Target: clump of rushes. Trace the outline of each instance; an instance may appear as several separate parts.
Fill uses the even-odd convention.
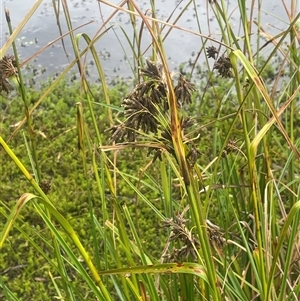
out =
[[[167,88],[165,72],[161,64],[146,60],[146,66],[140,70],[145,79],[141,83],[137,84],[131,93],[123,100],[122,104],[124,111],[125,121],[109,129],[112,131],[111,142],[135,142],[140,134],[155,134],[160,133],[159,137],[155,137],[156,141],[161,141],[161,147],[156,147],[150,148],[148,154],[155,150],[154,161],[158,158],[161,159],[161,154],[164,149],[175,156],[170,127],[170,123],[169,106],[167,96]],[[187,80],[181,73],[174,90],[177,100],[178,108],[190,103],[192,100],[192,94],[195,90],[194,85]],[[187,144],[189,140],[186,137],[187,132],[194,124],[193,118],[187,117],[187,118],[181,117],[181,126],[183,133],[183,139]],[[195,162],[195,156],[190,156]]]
[[[7,80],[7,78],[8,78],[16,74],[17,73],[16,62],[14,56],[10,55],[5,55],[0,61],[0,92],[4,91],[8,94],[11,90],[11,86]]]

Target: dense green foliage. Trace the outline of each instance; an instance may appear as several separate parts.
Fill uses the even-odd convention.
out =
[[[74,84],[70,86],[65,83],[61,83],[34,113],[34,125],[38,150],[38,158],[43,170],[42,175],[43,179],[51,185],[49,196],[58,210],[64,214],[79,235],[84,241],[85,247],[90,248],[93,243],[89,227],[88,206],[86,187],[80,155],[76,130],[76,103],[85,101],[79,92],[81,87]],[[28,243],[26,236],[31,237],[38,246],[46,253],[52,249],[46,239],[50,239],[45,227],[38,215],[32,212],[32,205],[21,212],[20,219],[16,227],[10,234],[10,242],[1,251],[3,280],[10,283],[10,289],[26,300],[30,297],[36,300],[45,300],[45,295],[51,298],[55,295],[49,277],[47,259],[37,255],[36,248]],[[120,206],[126,204],[131,212],[146,248],[151,256],[158,257],[163,248],[166,231],[162,230],[159,220],[155,220],[151,214],[151,210],[138,201],[135,194],[120,177],[118,188],[120,192],[118,200]],[[4,137],[10,138],[10,144],[16,154],[25,166],[29,167],[30,163],[24,141],[24,134],[26,137],[26,123],[24,127],[25,131],[18,131],[16,135],[11,136],[18,122],[23,119],[22,104],[17,96],[8,97],[4,95],[1,99],[3,114],[1,133]],[[19,176],[18,168],[2,152],[1,161],[1,190],[1,204],[5,204],[6,209],[1,216],[1,224],[5,223],[9,210],[20,196],[26,191],[33,191],[25,180]],[[146,151],[137,150],[121,151],[118,159],[120,167],[124,166],[126,171],[134,171],[138,176],[139,170],[147,159]],[[103,138],[109,142],[109,133],[104,131],[110,127],[105,108],[98,106],[103,95],[98,87],[94,87],[95,103],[94,108],[99,126],[103,131]],[[110,94],[112,103],[119,104],[125,92],[129,88],[120,84],[111,90]],[[161,204],[159,192],[144,186],[141,190],[152,198],[157,207],[161,209]],[[103,217],[101,210],[102,206],[99,198],[96,193],[92,195],[95,213],[100,222]],[[30,103],[34,104],[40,93],[30,89],[27,96]],[[74,275],[74,285],[79,291],[82,296],[86,293],[76,280],[76,275]],[[111,192],[107,189],[108,208],[113,219],[112,207],[109,202]],[[89,161],[89,172],[91,179],[93,176],[93,170]],[[37,286],[26,285],[28,278],[31,283],[37,282]],[[86,111],[86,120],[89,125],[89,113]],[[18,186],[11,185],[13,181],[18,181]],[[39,232],[48,235],[40,238]],[[95,134],[92,130],[89,134],[93,136]],[[105,262],[101,262],[101,266],[105,267]],[[157,173],[154,167],[153,174]],[[95,191],[95,186],[90,190]]]
[[[222,41],[217,41],[198,32],[203,44],[199,54],[205,62],[204,67],[196,60],[179,66],[179,72],[173,73],[168,65],[162,42],[168,35],[159,30],[160,20],[145,15],[134,1],[125,1],[134,31],[133,37],[126,37],[134,59],[132,66],[134,84],[109,87],[94,45],[109,28],[102,26],[93,41],[85,33],[74,36],[67,6],[61,2],[76,58],[55,80],[43,85],[37,91],[25,84],[14,40],[26,22],[21,23],[13,32],[8,11],[6,15],[11,37],[1,50],[0,71],[1,89],[0,152],[1,180],[0,203],[0,279],[0,299],[9,300],[141,300],[202,300],[273,300],[298,300],[300,295],[299,269],[300,245],[299,230],[300,212],[299,189],[299,93],[300,87],[298,27],[292,4],[289,27],[254,53],[249,39],[260,46],[263,29],[259,29],[256,36],[248,33],[248,25],[258,21],[248,18],[245,1],[237,1],[243,34],[238,39],[233,32],[224,5],[220,6],[218,1],[209,1],[222,33]],[[90,84],[80,64],[78,82],[67,84],[68,73],[87,51],[91,51],[100,80],[99,86]],[[140,54],[144,36],[135,31],[141,20],[151,37],[152,59],[147,61]],[[262,58],[260,53],[269,43],[272,49]],[[196,1],[190,1],[178,18],[191,6],[196,8]],[[88,47],[80,52],[79,39],[87,43]],[[16,87],[10,95],[9,79]],[[171,31],[178,29],[175,23],[168,25]],[[155,1],[149,1],[150,6],[155,13]],[[14,56],[5,54],[13,46]],[[31,12],[43,1],[37,0]],[[116,13],[125,8],[116,8]],[[284,46],[289,39],[289,48]]]

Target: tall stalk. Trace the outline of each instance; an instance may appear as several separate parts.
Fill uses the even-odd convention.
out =
[[[39,183],[42,179],[41,172],[38,159],[37,153],[36,140],[35,136],[36,134],[34,130],[32,117],[29,112],[29,105],[26,94],[26,91],[23,80],[18,53],[15,42],[13,39],[12,46],[13,48],[17,72],[15,75],[17,78],[19,89],[24,106],[25,114],[27,121],[29,136],[30,137],[32,154],[34,162],[34,172]],[[5,7],[5,11],[6,21],[7,22],[10,34],[11,36],[13,33],[13,31],[11,22],[10,13],[7,7]]]

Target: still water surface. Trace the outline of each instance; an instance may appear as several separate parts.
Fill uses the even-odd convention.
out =
[[[106,75],[111,79],[117,76],[130,79],[132,75],[131,71],[132,53],[122,29],[126,32],[131,40],[133,35],[128,13],[118,12],[107,26],[112,27],[96,44],[97,52],[101,60]],[[18,49],[21,60],[25,60],[36,53],[40,49],[60,36],[52,0],[44,0],[32,17],[19,36],[17,42]],[[71,15],[73,28],[92,22],[75,31],[75,34],[85,33],[93,38],[105,20],[115,9],[95,0],[68,0],[67,4]],[[30,70],[29,73],[35,72],[36,76],[42,78],[55,74],[59,74],[74,58],[74,56],[69,37],[64,38],[65,51],[61,41],[58,41],[30,62],[35,67],[35,71]],[[180,63],[187,61],[200,51],[202,44],[201,37],[178,29],[173,29],[165,41],[165,51],[172,69],[178,67]],[[221,36],[219,27],[214,17],[213,11],[209,3],[204,0],[195,0],[188,8],[176,24],[181,27],[199,33],[199,26],[196,21],[196,13],[201,21],[201,32],[205,35],[209,35],[219,40]],[[275,35],[287,28],[289,24],[288,17],[281,0],[262,0],[261,26],[271,35]],[[9,35],[4,15],[4,6],[8,7],[13,25],[15,28],[28,11],[35,1],[31,0],[1,0],[2,7],[0,29],[0,44],[4,44]],[[167,20],[174,10],[174,14],[169,21],[172,24],[190,1],[162,0],[156,1],[156,15],[158,19]],[[237,6],[237,1],[225,1],[227,12],[231,15],[230,24],[239,37],[240,21]],[[152,41],[148,32],[144,29],[142,48],[144,52]],[[136,0],[144,13],[151,8],[148,0]],[[68,32],[61,6],[59,18],[63,33]],[[85,47],[85,43],[82,38],[80,42],[81,50]],[[89,55],[86,60],[89,66],[92,60]],[[253,24],[253,37],[258,29]],[[96,73],[91,68],[90,75],[96,77]],[[120,1],[111,0],[110,2],[117,5]],[[289,10],[291,1],[285,1]],[[251,1],[246,1],[249,8],[249,15]],[[151,54],[147,51],[144,56],[146,57]],[[167,33],[167,27],[162,33]],[[47,71],[42,75],[42,69]],[[57,5],[60,1],[54,1]],[[207,45],[213,45],[209,41]]]

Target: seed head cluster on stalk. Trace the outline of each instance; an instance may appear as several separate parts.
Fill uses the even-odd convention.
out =
[[[168,99],[168,94],[166,80],[165,71],[160,63],[155,63],[147,59],[145,68],[141,68],[141,73],[145,79],[141,83],[137,84],[131,93],[122,101],[122,105],[124,112],[125,122],[111,128],[112,133],[111,142],[135,142],[140,133],[157,135],[156,140],[161,142],[161,148],[150,148],[148,154],[155,150],[154,159],[161,158],[161,153],[163,149],[175,156],[175,152],[173,146],[170,125],[170,119]],[[194,85],[191,83],[180,74],[176,85],[174,91],[177,101],[178,107],[181,107],[192,102],[192,94],[195,90]],[[184,138],[188,129],[191,129],[194,123],[193,119],[189,117],[185,118],[183,116],[180,120]]]
[[[162,260],[168,262],[174,262],[186,260],[190,257],[194,260],[197,258],[196,249],[198,249],[200,245],[199,241],[188,227],[187,225],[189,221],[189,219],[184,218],[185,210],[181,214],[174,215],[174,218],[169,218],[163,221],[163,227],[170,228],[170,233],[165,249],[165,251],[162,256]],[[215,225],[208,221],[207,226],[207,230],[211,245],[219,252],[221,253],[225,243],[224,233],[219,227]],[[177,241],[177,247],[175,247],[170,251],[168,253],[169,245],[173,241]]]
[[[10,55],[5,55],[0,61],[0,92],[3,91],[7,92],[8,94],[11,90],[11,86],[7,80],[7,78],[8,78],[16,74],[17,73],[16,62],[14,56]]]
[[[214,46],[210,46],[206,48],[208,58],[213,58],[215,61],[213,69],[216,69],[221,76],[225,78],[232,78],[233,76],[231,69],[232,67],[229,57],[224,54],[222,55],[218,58],[219,51]]]
[[[148,156],[154,151],[153,163],[157,158],[162,160],[162,153],[166,151],[176,158],[172,137],[170,109],[168,101],[168,94],[165,70],[161,64],[146,60],[146,66],[140,70],[144,80],[137,84],[129,95],[124,98],[121,105],[124,109],[124,121],[118,125],[114,126],[108,130],[112,131],[111,142],[119,143],[128,142],[135,142],[144,137],[152,137],[154,147],[149,147]],[[188,227],[189,220],[185,219],[184,212],[164,221],[163,226],[169,228],[171,233],[162,256],[162,261],[175,261],[187,259],[189,257],[194,259],[197,258],[196,250],[201,246],[199,241]],[[194,125],[194,119],[190,116],[185,117],[180,116],[180,126],[182,133],[182,140],[188,147],[186,157],[192,169],[201,154],[195,145],[193,145],[190,133]],[[181,108],[187,104],[192,103],[192,94],[195,90],[194,85],[180,73],[179,75],[174,90],[178,108]],[[231,77],[231,64],[229,58],[223,55],[218,59],[218,55],[219,51],[214,47],[207,47],[207,56],[216,60],[214,67],[222,77]],[[224,234],[217,226],[213,227],[207,224],[208,236],[212,245],[217,251],[222,253],[222,249],[225,243]],[[231,139],[222,156],[225,156],[232,151],[236,151],[236,142]],[[169,244],[175,240],[177,243],[173,250],[169,250]]]

